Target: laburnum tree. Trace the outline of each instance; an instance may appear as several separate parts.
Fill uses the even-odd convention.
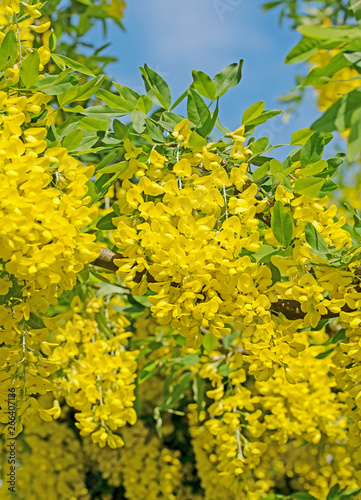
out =
[[[286,100],[301,102],[306,86],[314,87],[321,116],[310,128],[290,132],[292,149],[281,161],[272,155],[276,147],[257,133],[257,127],[281,112],[264,109],[264,101],[245,109],[238,130],[232,131],[218,121],[220,98],[241,81],[243,60],[231,64],[212,77],[194,69],[192,85],[175,101],[165,80],[147,65],[140,68],[145,89],[142,95],[103,74],[111,58],[103,54],[106,46],[94,47],[94,57],[84,57],[84,36],[95,23],[117,22],[120,27],[125,4],[120,0],[75,2],[0,0],[0,429],[0,499],[38,500],[147,499],[188,500],[250,500],[267,499],[332,500],[361,499],[361,204],[359,200],[361,133],[361,5],[359,0],[306,2],[287,0],[266,3],[264,9],[278,8],[302,35],[300,42],[287,54],[286,63],[306,62],[309,70]],[[324,147],[332,141],[338,143],[339,153],[324,155]],[[187,111],[184,117],[176,108],[185,101]]]

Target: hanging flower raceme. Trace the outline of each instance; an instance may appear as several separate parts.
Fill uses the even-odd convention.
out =
[[[99,329],[96,318],[103,306],[103,299],[92,299],[84,309],[80,301],[76,296],[71,305],[73,315],[66,322],[64,326],[59,326],[56,339],[63,344],[55,348],[51,360],[61,368],[61,375],[53,380],[56,387],[54,391],[56,396],[65,398],[67,404],[77,410],[75,416],[81,436],[91,435],[92,440],[101,447],[108,445],[113,449],[124,445],[122,438],[114,432],[128,424],[135,424],[137,417],[133,407],[135,399],[135,387],[134,382],[137,366],[136,359],[139,352],[126,350],[124,345],[129,334],[124,328],[130,323],[121,315],[117,315],[112,338],[107,338]]]
[[[322,332],[302,332],[302,342],[307,348],[287,366],[286,373],[280,366],[270,380],[250,384],[247,364],[245,358],[247,354],[239,337],[234,340],[234,347],[228,356],[216,349],[204,353],[197,368],[200,377],[211,384],[206,394],[213,402],[206,410],[197,411],[197,404],[189,406],[190,430],[199,474],[207,499],[236,498],[258,499],[260,492],[266,494],[288,477],[295,483],[295,489],[305,489],[317,498],[323,498],[336,481],[342,486],[349,487],[351,478],[355,476],[357,461],[345,460],[347,453],[351,453],[355,460],[357,456],[346,442],[347,419],[344,415],[345,405],[331,389],[336,386],[336,379],[329,375],[332,362],[329,358],[318,359],[325,348],[311,345],[317,340],[321,340]],[[319,461],[316,466],[314,455],[317,446]],[[293,374],[293,380],[288,380],[288,372]]]
[[[32,47],[36,34],[48,30],[49,23],[38,24],[40,4],[29,4],[13,0],[0,3],[0,42],[8,43],[11,49],[15,43],[17,50],[9,52],[9,59],[4,63],[0,80],[0,284],[1,309],[0,318],[0,376],[1,398],[0,422],[4,424],[8,421],[5,412],[7,390],[12,387],[16,389],[18,408],[17,417],[23,421],[29,415],[37,411],[38,406],[33,396],[45,393],[53,388],[48,378],[58,368],[49,360],[51,346],[48,329],[55,326],[50,319],[40,319],[46,313],[49,304],[56,304],[57,298],[63,291],[72,289],[76,282],[78,273],[99,254],[99,249],[94,236],[83,231],[96,216],[96,208],[88,208],[87,183],[93,173],[93,168],[84,165],[72,156],[62,147],[48,147],[47,136],[53,110],[48,106],[51,96],[28,87],[35,84],[26,80],[29,76],[29,60],[38,65],[38,71],[42,71],[50,56],[48,46]],[[55,410],[48,415],[56,415]]]

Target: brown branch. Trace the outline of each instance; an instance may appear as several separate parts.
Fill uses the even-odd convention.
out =
[[[256,217],[266,225],[269,227],[271,227],[271,218],[263,213],[260,213],[256,214]]]
[[[116,272],[118,270],[118,266],[115,265],[114,260],[115,259],[119,259],[123,258],[122,254],[114,252],[112,250],[102,247],[101,252],[98,258],[91,263],[91,265],[92,265]]]
[[[303,319],[306,314],[301,310],[299,301],[293,300],[285,300],[281,299],[276,302],[271,304],[271,313],[282,313],[287,319],[292,320]],[[114,252],[112,250],[105,248],[101,248],[100,256],[90,264],[92,265],[116,272],[118,269],[114,262],[115,259],[120,259],[124,258],[122,254]],[[148,282],[152,283],[156,282],[155,278],[146,270],[141,272],[137,272],[133,279],[134,282],[139,283],[141,282],[144,275],[146,273]],[[321,319],[330,319],[339,317],[339,313],[330,312],[321,316]],[[340,310],[349,313],[355,311],[346,305]],[[357,277],[361,274],[361,266],[354,272]],[[179,287],[180,283],[171,283],[172,286]],[[357,286],[356,291],[361,291]]]
[[[277,303],[272,303],[271,308],[271,312],[282,313],[287,319],[292,320],[302,319],[305,317],[306,313],[303,312],[300,307],[300,303],[295,300],[287,300],[279,299]],[[339,313],[330,312],[321,316],[321,319],[330,319],[339,317]],[[354,311],[346,305],[341,309],[341,311],[349,313]]]

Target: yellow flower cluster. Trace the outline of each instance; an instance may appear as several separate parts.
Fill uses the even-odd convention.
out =
[[[127,428],[124,432],[125,447],[122,449],[120,464],[122,469],[124,485],[126,496],[129,500],[142,500],[147,497],[153,500],[163,499],[174,500],[178,498],[178,490],[181,484],[182,478],[182,465],[179,459],[181,453],[177,450],[172,450],[163,445],[161,440],[156,436],[152,430],[146,428],[141,421],[131,428]]]
[[[347,342],[341,343],[337,349],[333,358],[334,364],[333,369],[337,382],[338,387],[343,391],[341,394],[347,406],[346,414],[350,420],[349,442],[354,450],[352,455],[355,463],[360,463],[361,459],[360,447],[361,441],[361,431],[360,427],[361,417],[360,394],[360,380],[361,352],[361,331],[360,326],[361,320],[360,315],[353,314],[341,313],[342,325],[346,330]],[[361,481],[361,473],[359,469],[355,474],[359,482]]]
[[[351,459],[349,446],[345,446],[347,422],[345,415],[345,404],[340,402],[333,390],[336,385],[335,379],[329,375],[331,363],[330,358],[317,359],[317,355],[323,352],[324,348],[310,345],[308,337],[304,331],[302,340],[306,348],[293,362],[292,371],[299,379],[291,385],[284,370],[280,367],[269,381],[260,381],[246,385],[247,367],[244,360],[245,352],[240,339],[235,340],[235,346],[228,357],[218,349],[207,353],[200,359],[199,376],[209,381],[213,387],[206,392],[207,397],[215,401],[205,410],[196,412],[197,405],[190,405],[190,428],[198,472],[207,500],[230,499],[256,499],[278,486],[288,478],[294,482],[296,489],[305,490],[319,498],[325,498],[331,486],[337,482],[344,487],[355,486],[355,462]],[[223,384],[224,379],[220,374],[219,366],[227,362],[229,371],[227,385]]]
[[[21,438],[16,440],[16,459],[19,466],[16,473],[16,497],[23,500],[37,500],[41,499],[58,500],[90,500],[86,483],[87,462],[85,461],[81,443],[76,437],[73,430],[65,423],[57,421],[47,422],[45,426],[37,414],[32,420],[27,423]],[[5,482],[0,488],[0,500],[9,500],[14,497],[14,493],[8,490],[5,477]],[[6,444],[0,458],[0,470],[8,473],[9,467],[6,461]],[[41,406],[46,406],[50,401],[41,401]]]
[[[222,164],[222,159],[210,144],[191,154],[185,153],[170,165],[168,159],[153,149],[146,161],[137,160],[141,150],[127,141],[125,145],[130,168],[123,174],[139,176],[139,182],[133,184],[126,178],[119,193],[118,205],[121,214],[134,213],[130,219],[126,214],[112,220],[118,226],[113,236],[117,247],[123,251],[123,258],[119,262],[119,273],[132,288],[133,293],[144,294],[148,288],[157,294],[148,298],[153,305],[152,313],[163,326],[172,323],[188,340],[187,347],[199,347],[202,341],[199,327],[207,327],[217,339],[231,331],[225,325],[247,310],[247,306],[236,300],[244,286],[244,280],[258,281],[260,288],[270,286],[270,273],[265,269],[255,269],[246,258],[237,258],[242,250],[254,252],[260,248],[258,228],[258,220],[255,216],[259,203],[256,198],[257,186],[249,183],[246,175],[247,163],[235,166],[229,175]],[[249,153],[243,149],[244,138],[235,141],[230,158],[244,160]],[[227,296],[227,302],[220,298],[220,291]],[[150,274],[154,280],[148,283],[147,278]]]
[[[103,298],[96,298],[89,301],[84,308],[79,298],[75,297],[71,305],[72,316],[63,327],[59,327],[56,338],[62,344],[54,349],[51,360],[61,368],[61,375],[53,380],[56,387],[54,392],[58,398],[64,397],[68,405],[78,411],[75,416],[81,436],[91,435],[92,440],[101,447],[108,445],[112,448],[123,446],[123,439],[114,432],[129,423],[133,425],[137,418],[133,405],[135,400],[134,389],[134,380],[137,367],[136,359],[139,352],[126,350],[124,345],[129,334],[124,328],[129,324],[124,315],[118,314],[114,317],[114,327],[109,332],[113,335],[109,339],[99,329],[99,315],[103,305]],[[110,310],[115,298],[108,303]]]
[[[50,361],[49,330],[55,324],[49,319],[41,320],[39,316],[45,314],[49,304],[56,304],[57,298],[63,291],[72,289],[76,282],[78,273],[90,262],[98,256],[99,249],[94,236],[83,231],[97,215],[97,209],[87,207],[90,198],[86,196],[88,188],[86,184],[92,175],[93,169],[70,156],[65,148],[58,147],[48,148],[46,138],[51,119],[48,104],[50,97],[40,92],[23,89],[18,85],[20,68],[26,55],[34,50],[38,51],[41,71],[51,55],[48,47],[32,48],[34,34],[47,30],[50,24],[33,25],[34,19],[40,17],[39,3],[31,5],[15,0],[3,0],[0,6],[0,43],[9,30],[19,33],[17,58],[13,65],[5,70],[0,82],[0,106],[0,356],[0,423],[5,424],[8,419],[4,410],[7,388],[16,387],[19,410],[17,416],[23,419],[37,411],[38,403],[31,395],[44,394],[53,387],[47,378],[56,370],[56,365]],[[39,412],[46,419],[58,413],[56,406],[49,413]],[[17,22],[17,16],[20,12],[24,20]]]
[[[147,495],[152,499],[180,500],[197,499],[202,497],[192,494],[188,486],[181,484],[191,472],[179,461],[180,451],[168,448],[151,427],[146,428],[141,421],[125,431],[126,446],[122,449],[100,448],[88,437],[77,439],[74,429],[59,421],[49,422],[45,427],[37,415],[26,427],[17,446],[17,459],[21,466],[17,470],[16,491],[18,500],[79,500],[90,500],[92,487],[99,490],[98,499],[109,500],[114,497],[106,491],[108,487],[115,487],[119,493],[124,491],[124,498],[131,500],[144,499]],[[5,461],[6,451],[5,441],[0,441],[0,470],[7,470]],[[14,494],[0,485],[0,500],[10,500]]]
[[[120,22],[123,17],[125,8],[126,8],[126,4],[124,0],[111,0],[108,9],[108,14],[117,18],[118,22],[119,20]]]
[[[18,45],[18,58],[12,66],[5,69],[3,77],[0,83],[0,88],[7,87],[19,83],[19,73],[22,60],[35,49],[38,53],[39,57],[39,70],[42,71],[45,64],[47,64],[50,58],[50,51],[48,45],[42,45],[36,49],[32,48],[35,37],[38,33],[43,33],[49,30],[50,25],[50,21],[41,22],[37,21],[41,16],[40,8],[41,3],[30,4],[24,1],[14,0],[2,0],[0,7],[0,45],[9,30],[13,31],[17,37]]]
[[[342,228],[345,219],[335,220],[336,207],[325,208],[327,198],[313,199],[304,195],[296,196],[279,184],[275,197],[292,216],[294,243],[291,254],[273,256],[271,262],[278,269],[283,279],[273,284],[272,272],[269,266],[259,264],[249,256],[266,244],[281,248],[271,229],[260,226],[258,214],[268,209],[272,215],[272,205],[256,184],[249,180],[245,158],[251,154],[244,146],[243,127],[231,135],[234,140],[227,163],[212,144],[183,153],[178,145],[175,159],[164,157],[153,148],[147,160],[141,148],[135,148],[127,139],[125,146],[130,167],[123,175],[122,187],[118,192],[118,207],[122,215],[113,219],[118,228],[113,233],[115,243],[122,253],[122,259],[117,259],[118,273],[132,288],[132,292],[142,295],[148,290],[156,294],[149,296],[152,314],[161,325],[170,325],[187,339],[187,347],[198,348],[203,341],[202,328],[218,339],[232,331],[228,325],[233,323],[249,340],[251,373],[261,380],[267,380],[273,373],[273,363],[295,357],[303,347],[291,338],[300,326],[300,322],[287,322],[271,314],[272,304],[281,300],[295,300],[305,315],[302,325],[316,327],[323,314],[339,312],[346,302],[345,295],[355,293],[351,273],[336,269],[329,269],[327,258],[313,254],[305,236],[305,225],[310,222],[331,249],[340,250],[351,245],[350,234]],[[295,177],[300,178],[304,175],[298,161],[292,164]],[[140,180],[132,182],[124,177],[134,176]],[[316,275],[309,273],[313,265],[317,268]],[[183,123],[182,133],[190,128]],[[184,143],[188,135],[180,135]],[[180,132],[175,132],[178,141]]]

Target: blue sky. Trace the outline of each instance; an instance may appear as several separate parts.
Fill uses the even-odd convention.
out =
[[[295,86],[295,74],[303,70],[299,65],[287,66],[284,62],[285,54],[300,40],[300,35],[286,25],[278,26],[278,11],[261,12],[261,0],[129,0],[124,19],[125,33],[113,25],[109,27],[107,40],[113,45],[106,52],[118,58],[118,62],[110,65],[108,71],[116,81],[144,94],[144,88],[138,67],[145,63],[162,75],[170,87],[174,101],[192,81],[191,69],[201,70],[212,76],[231,63],[245,58],[242,82],[220,100],[220,118],[222,123],[233,130],[240,125],[243,111],[254,102],[264,99],[267,109],[282,109],[283,105],[277,102],[277,97]],[[318,115],[312,94],[310,91],[298,114],[285,125],[280,118],[276,118],[259,128],[259,133],[270,138],[271,144],[288,143],[293,131],[310,125]],[[90,40],[101,34],[95,28],[91,33]]]

